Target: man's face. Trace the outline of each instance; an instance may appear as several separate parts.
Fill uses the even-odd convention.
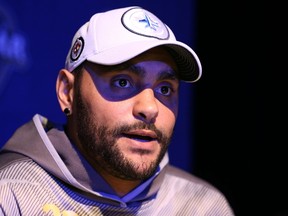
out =
[[[127,63],[111,67],[106,67],[90,63],[85,64],[82,76],[75,88],[74,105],[73,109],[74,121],[78,140],[77,144],[88,160],[99,172],[103,174],[108,173],[118,178],[129,180],[142,180],[148,178],[154,173],[167,150],[173,131],[177,115],[178,107],[178,97],[179,81],[176,74],[177,66],[167,51],[162,48],[155,48],[133,59]]]

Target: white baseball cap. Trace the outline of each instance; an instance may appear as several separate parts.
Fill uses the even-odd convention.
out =
[[[129,60],[150,49],[159,46],[166,46],[176,62],[179,69],[180,79],[187,82],[195,82],[201,77],[202,71],[202,67],[199,59],[195,52],[187,45],[179,41],[177,41],[171,29],[152,13],[138,6],[134,6],[111,10],[106,12],[98,13],[92,16],[89,22],[85,23],[76,33],[73,38],[71,46],[66,59],[65,68],[72,72],[78,66],[86,60],[95,63],[103,65],[114,65],[122,63]]]

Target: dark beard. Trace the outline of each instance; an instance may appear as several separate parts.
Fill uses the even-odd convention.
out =
[[[99,125],[95,122],[93,117],[87,109],[78,90],[74,93],[76,94],[75,102],[76,102],[77,111],[75,114],[78,127],[78,137],[81,143],[81,146],[88,161],[93,165],[99,166],[115,177],[127,180],[144,180],[152,176],[155,172],[159,164],[163,158],[168,148],[172,136],[166,136],[152,124],[148,125],[143,122],[139,122],[132,125],[120,125],[112,129],[107,129],[109,128],[103,125]],[[157,135],[157,139],[161,146],[161,149],[157,159],[149,164],[142,164],[142,169],[132,161],[126,158],[117,146],[116,142],[118,138],[131,129],[146,129],[153,130]],[[145,153],[145,150],[139,150],[138,154]]]

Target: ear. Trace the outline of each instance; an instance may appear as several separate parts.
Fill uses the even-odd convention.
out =
[[[61,69],[63,70],[60,70],[57,78],[56,87],[56,92],[61,109],[62,109],[63,112],[65,108],[69,108],[70,109],[72,108],[73,96],[74,77],[74,76],[72,73],[65,69]]]

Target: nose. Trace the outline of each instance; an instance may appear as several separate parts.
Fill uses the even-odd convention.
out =
[[[159,110],[157,102],[157,98],[155,98],[154,92],[153,90],[148,88],[149,89],[145,89],[135,96],[135,103],[133,109],[133,115],[138,119],[143,121],[148,124],[155,123],[156,117],[158,116]]]

